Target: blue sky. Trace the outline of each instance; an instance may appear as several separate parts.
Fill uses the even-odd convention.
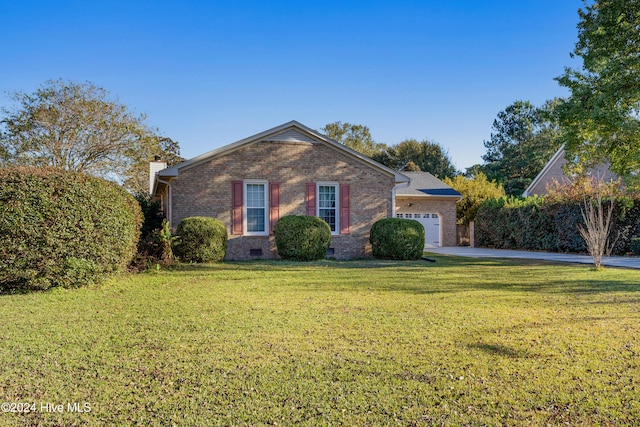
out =
[[[562,73],[565,66],[579,66],[569,55],[577,38],[578,8],[582,7],[582,0],[371,1],[33,1],[0,0],[0,107],[12,105],[5,92],[17,90],[32,92],[49,79],[90,81],[102,87],[135,112],[147,114],[149,124],[180,143],[183,156],[189,158],[294,119],[316,130],[336,120],[369,126],[375,141],[394,144],[408,138],[435,140],[448,150],[456,166],[462,169],[480,162],[496,114],[517,99],[529,100],[536,105],[568,93],[553,80]]]

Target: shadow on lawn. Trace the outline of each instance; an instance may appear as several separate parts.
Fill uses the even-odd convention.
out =
[[[420,294],[467,291],[471,289],[526,292],[571,293],[640,292],[640,276],[627,274],[628,270],[608,268],[603,271],[593,271],[589,265],[579,264],[567,264],[537,260],[453,257],[445,256],[433,256],[436,262],[419,261],[403,261],[368,259],[345,261],[326,260],[307,262],[299,262],[279,260],[236,261],[213,264],[180,264],[169,269],[184,275],[234,275],[241,271],[259,274],[281,274],[289,272],[314,272],[344,270],[345,291],[356,290],[364,287],[392,291],[402,291]],[[380,273],[387,275],[381,284],[375,270],[384,270]],[[360,279],[358,270],[362,271],[362,276],[376,278],[374,282]],[[554,276],[555,267],[558,274]],[[389,269],[395,270],[390,274]]]
[[[200,274],[209,272],[212,273],[218,273],[222,271],[246,271],[269,272],[290,272],[329,269],[381,269],[392,268],[400,270],[423,270],[429,267],[435,267],[436,264],[421,260],[415,261],[403,261],[368,259],[343,261],[331,260],[312,261],[306,262],[302,261],[266,260],[244,261],[227,261],[215,264],[178,264],[169,268],[170,271],[179,271],[183,273],[189,273]]]
[[[494,356],[498,356],[510,358],[530,358],[533,356],[525,351],[511,348],[503,345],[497,344],[491,344],[480,342],[482,343],[475,343],[467,345],[468,348],[480,350],[490,355]]]

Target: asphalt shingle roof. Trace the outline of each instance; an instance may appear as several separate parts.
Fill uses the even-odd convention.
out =
[[[408,188],[398,188],[396,191],[396,195],[405,196],[422,196],[457,197],[459,198],[463,196],[458,192],[428,172],[402,172],[402,174],[412,179]]]

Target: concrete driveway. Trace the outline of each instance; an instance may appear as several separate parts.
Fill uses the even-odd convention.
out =
[[[527,251],[509,250],[503,250],[483,248],[461,247],[440,247],[438,248],[430,248],[427,252],[438,254],[459,256],[483,258],[510,258],[533,259],[571,263],[593,264],[591,256],[587,255],[556,253]],[[625,257],[614,256],[610,257],[604,257],[602,262],[605,266],[640,269],[640,258],[636,257]]]

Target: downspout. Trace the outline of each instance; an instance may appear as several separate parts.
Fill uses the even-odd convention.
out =
[[[173,226],[172,225],[172,189],[171,185],[169,181],[165,181],[161,179],[156,176],[157,183],[158,182],[167,185],[168,191],[168,217],[169,227]]]
[[[405,183],[395,184],[392,189],[392,209],[391,218],[395,218],[396,200],[396,190],[400,188],[405,188],[409,187],[410,183],[411,182],[403,182]]]

